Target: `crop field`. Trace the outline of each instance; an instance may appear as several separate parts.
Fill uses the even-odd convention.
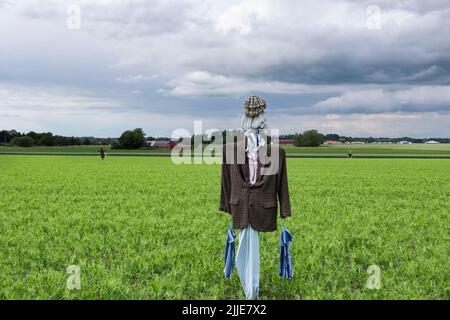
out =
[[[243,299],[243,294],[235,270],[231,280],[225,280],[222,271],[226,231],[230,223],[230,216],[218,211],[220,180],[220,165],[173,165],[170,158],[112,157],[102,161],[96,157],[20,156],[1,155],[0,163],[0,299]],[[288,159],[288,173],[293,215],[285,224],[294,237],[291,249],[295,277],[290,281],[277,276],[279,253],[279,232],[261,233],[261,270],[260,299],[450,299],[450,161],[445,159]],[[69,265],[78,265],[81,271],[81,290],[70,290],[66,287],[67,277],[66,270]],[[381,270],[381,289],[367,289],[368,268],[376,264]]]
[[[100,145],[88,145],[86,146],[51,146],[47,147],[43,146],[26,147],[18,147],[14,146],[4,147],[5,146],[0,147],[0,154],[5,152],[36,153],[82,153],[97,153],[100,148]],[[165,152],[170,153],[170,150],[158,149],[137,149],[133,150],[121,149],[113,149],[109,146],[103,146],[104,150],[109,154],[114,153],[142,153]]]
[[[294,154],[299,154],[303,153],[308,154],[343,154],[350,151],[355,155],[361,154],[388,155],[400,154],[407,155],[450,155],[450,144],[438,144],[434,145],[430,144],[413,144],[409,145],[387,144],[375,143],[377,144],[349,144],[327,145],[323,145],[317,148],[311,147],[296,147],[289,145],[284,146],[287,153]]]

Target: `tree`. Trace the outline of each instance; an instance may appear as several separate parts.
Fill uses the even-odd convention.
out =
[[[69,144],[69,142],[67,138],[65,137],[56,135],[56,136],[53,137],[53,145],[64,146],[70,145]]]
[[[1,131],[0,132],[0,143],[4,143],[3,144],[11,142],[15,137],[20,137],[21,135],[20,133],[15,130],[3,130]]]
[[[40,135],[37,133],[33,131],[31,131],[29,132],[25,135],[31,138],[35,141],[38,141],[40,139]]]
[[[312,147],[317,147],[321,145],[324,141],[324,138],[322,134],[321,134],[316,130],[308,130],[299,135],[299,133],[294,135],[294,146],[301,147],[299,146]]]
[[[22,147],[30,147],[33,145],[34,141],[33,139],[27,136],[24,136],[20,137],[16,137],[10,142],[14,145]]]
[[[298,147],[302,146],[302,142],[303,136],[301,133],[296,133],[295,135],[294,133],[293,140],[293,145],[297,147]]]
[[[72,136],[72,137],[69,138],[69,144],[72,145],[81,145],[81,141],[80,138]]]
[[[20,137],[21,135],[21,133],[13,129],[14,130],[11,130],[10,129],[9,134],[11,138],[11,140],[16,137]]]
[[[328,134],[326,135],[325,136],[325,140],[331,140],[338,141],[341,137],[337,134]]]
[[[4,143],[6,145],[10,140],[10,136],[8,131],[4,130],[3,130],[1,131],[0,132],[0,143]]]
[[[42,138],[39,141],[39,145],[48,146],[53,146],[55,141],[53,134],[49,132],[50,133],[46,133],[42,134]]]
[[[137,149],[143,147],[145,143],[145,134],[141,128],[137,128],[133,130],[128,130],[123,133],[122,134],[119,139],[119,142],[122,148],[127,149]]]
[[[111,149],[122,149],[122,145],[118,142],[117,141],[113,141],[111,145]]]

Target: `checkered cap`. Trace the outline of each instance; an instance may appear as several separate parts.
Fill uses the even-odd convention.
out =
[[[265,110],[266,106],[266,104],[265,100],[257,96],[251,96],[246,99],[244,106],[244,110],[246,115],[252,117],[254,117],[258,115]]]

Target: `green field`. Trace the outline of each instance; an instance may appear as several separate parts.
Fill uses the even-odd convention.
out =
[[[0,299],[80,299],[243,299],[243,294],[235,271],[230,281],[225,280],[222,273],[226,230],[230,222],[229,216],[218,211],[220,173],[218,165],[173,165],[170,158],[112,157],[102,161],[95,157],[5,156],[0,156]],[[261,234],[261,299],[425,299],[450,299],[450,217],[450,162],[444,159],[287,159],[293,215],[286,224],[295,238],[291,247],[294,267],[294,279],[290,281],[278,277],[279,232]],[[66,269],[68,265],[79,265],[81,269],[81,290],[67,290],[66,285]],[[381,268],[381,290],[366,289],[367,268],[374,263]]]
[[[22,147],[0,147],[0,153],[11,152],[19,152],[21,153],[26,152],[35,153],[33,152],[44,153],[98,153],[100,146],[96,145],[89,146],[56,146],[44,147],[38,146],[26,148]],[[113,149],[109,146],[103,146],[104,150],[109,154],[114,153],[142,153],[165,152],[170,153],[170,150],[146,149],[137,149],[133,150],[121,149]]]
[[[295,147],[291,145],[283,145],[288,154],[308,154],[341,155],[346,154],[350,149],[353,155],[443,155],[450,155],[450,144],[438,144],[434,145],[416,144],[409,145],[387,144],[343,144],[341,145],[323,145],[317,148],[311,147]],[[99,146],[70,146],[68,147],[33,147],[29,148],[11,147],[0,147],[0,153],[61,153],[78,153],[82,154],[97,153]],[[170,150],[152,149],[154,150],[125,150],[117,149],[111,150],[109,145],[104,147],[108,154],[146,154],[165,153],[170,154]]]
[[[389,144],[342,144],[338,145],[323,145],[317,148],[309,147],[296,147],[289,145],[284,146],[288,154],[299,154],[303,153],[308,154],[344,154],[351,151],[354,156],[360,154],[363,155],[369,154],[378,155],[393,155],[397,154],[412,155],[450,155],[450,144],[438,144],[434,145],[416,144],[409,145]]]

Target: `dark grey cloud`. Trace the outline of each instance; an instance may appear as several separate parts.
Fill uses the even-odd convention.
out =
[[[243,98],[251,93],[265,96],[270,103],[272,115],[290,114],[297,117],[316,115],[329,123],[339,121],[326,115],[368,114],[380,117],[389,113],[414,114],[447,113],[450,103],[446,90],[450,87],[450,41],[446,31],[450,29],[450,2],[409,0],[396,1],[310,0],[303,1],[289,0],[280,1],[262,0],[235,1],[171,0],[159,1],[129,0],[75,1],[81,7],[81,30],[69,30],[66,25],[67,9],[74,1],[36,0],[17,2],[0,0],[0,19],[12,28],[0,30],[0,85],[12,92],[26,91],[30,97],[33,91],[53,92],[55,86],[67,87],[55,93],[63,103],[64,93],[76,88],[76,96],[92,103],[96,98],[118,106],[112,110],[91,108],[100,116],[115,120],[113,113],[128,111],[163,129],[164,116],[176,118],[177,124],[197,118],[207,118],[212,123],[230,123],[225,120],[239,118]],[[375,4],[379,10],[379,29],[368,28],[367,19],[375,18],[367,9]],[[37,113],[45,102],[45,97],[40,96],[39,106],[26,105],[40,126],[43,122]],[[48,97],[50,106],[56,97]],[[426,121],[436,121],[431,115]],[[128,121],[137,119],[131,115]],[[30,117],[27,124],[34,122]]]

